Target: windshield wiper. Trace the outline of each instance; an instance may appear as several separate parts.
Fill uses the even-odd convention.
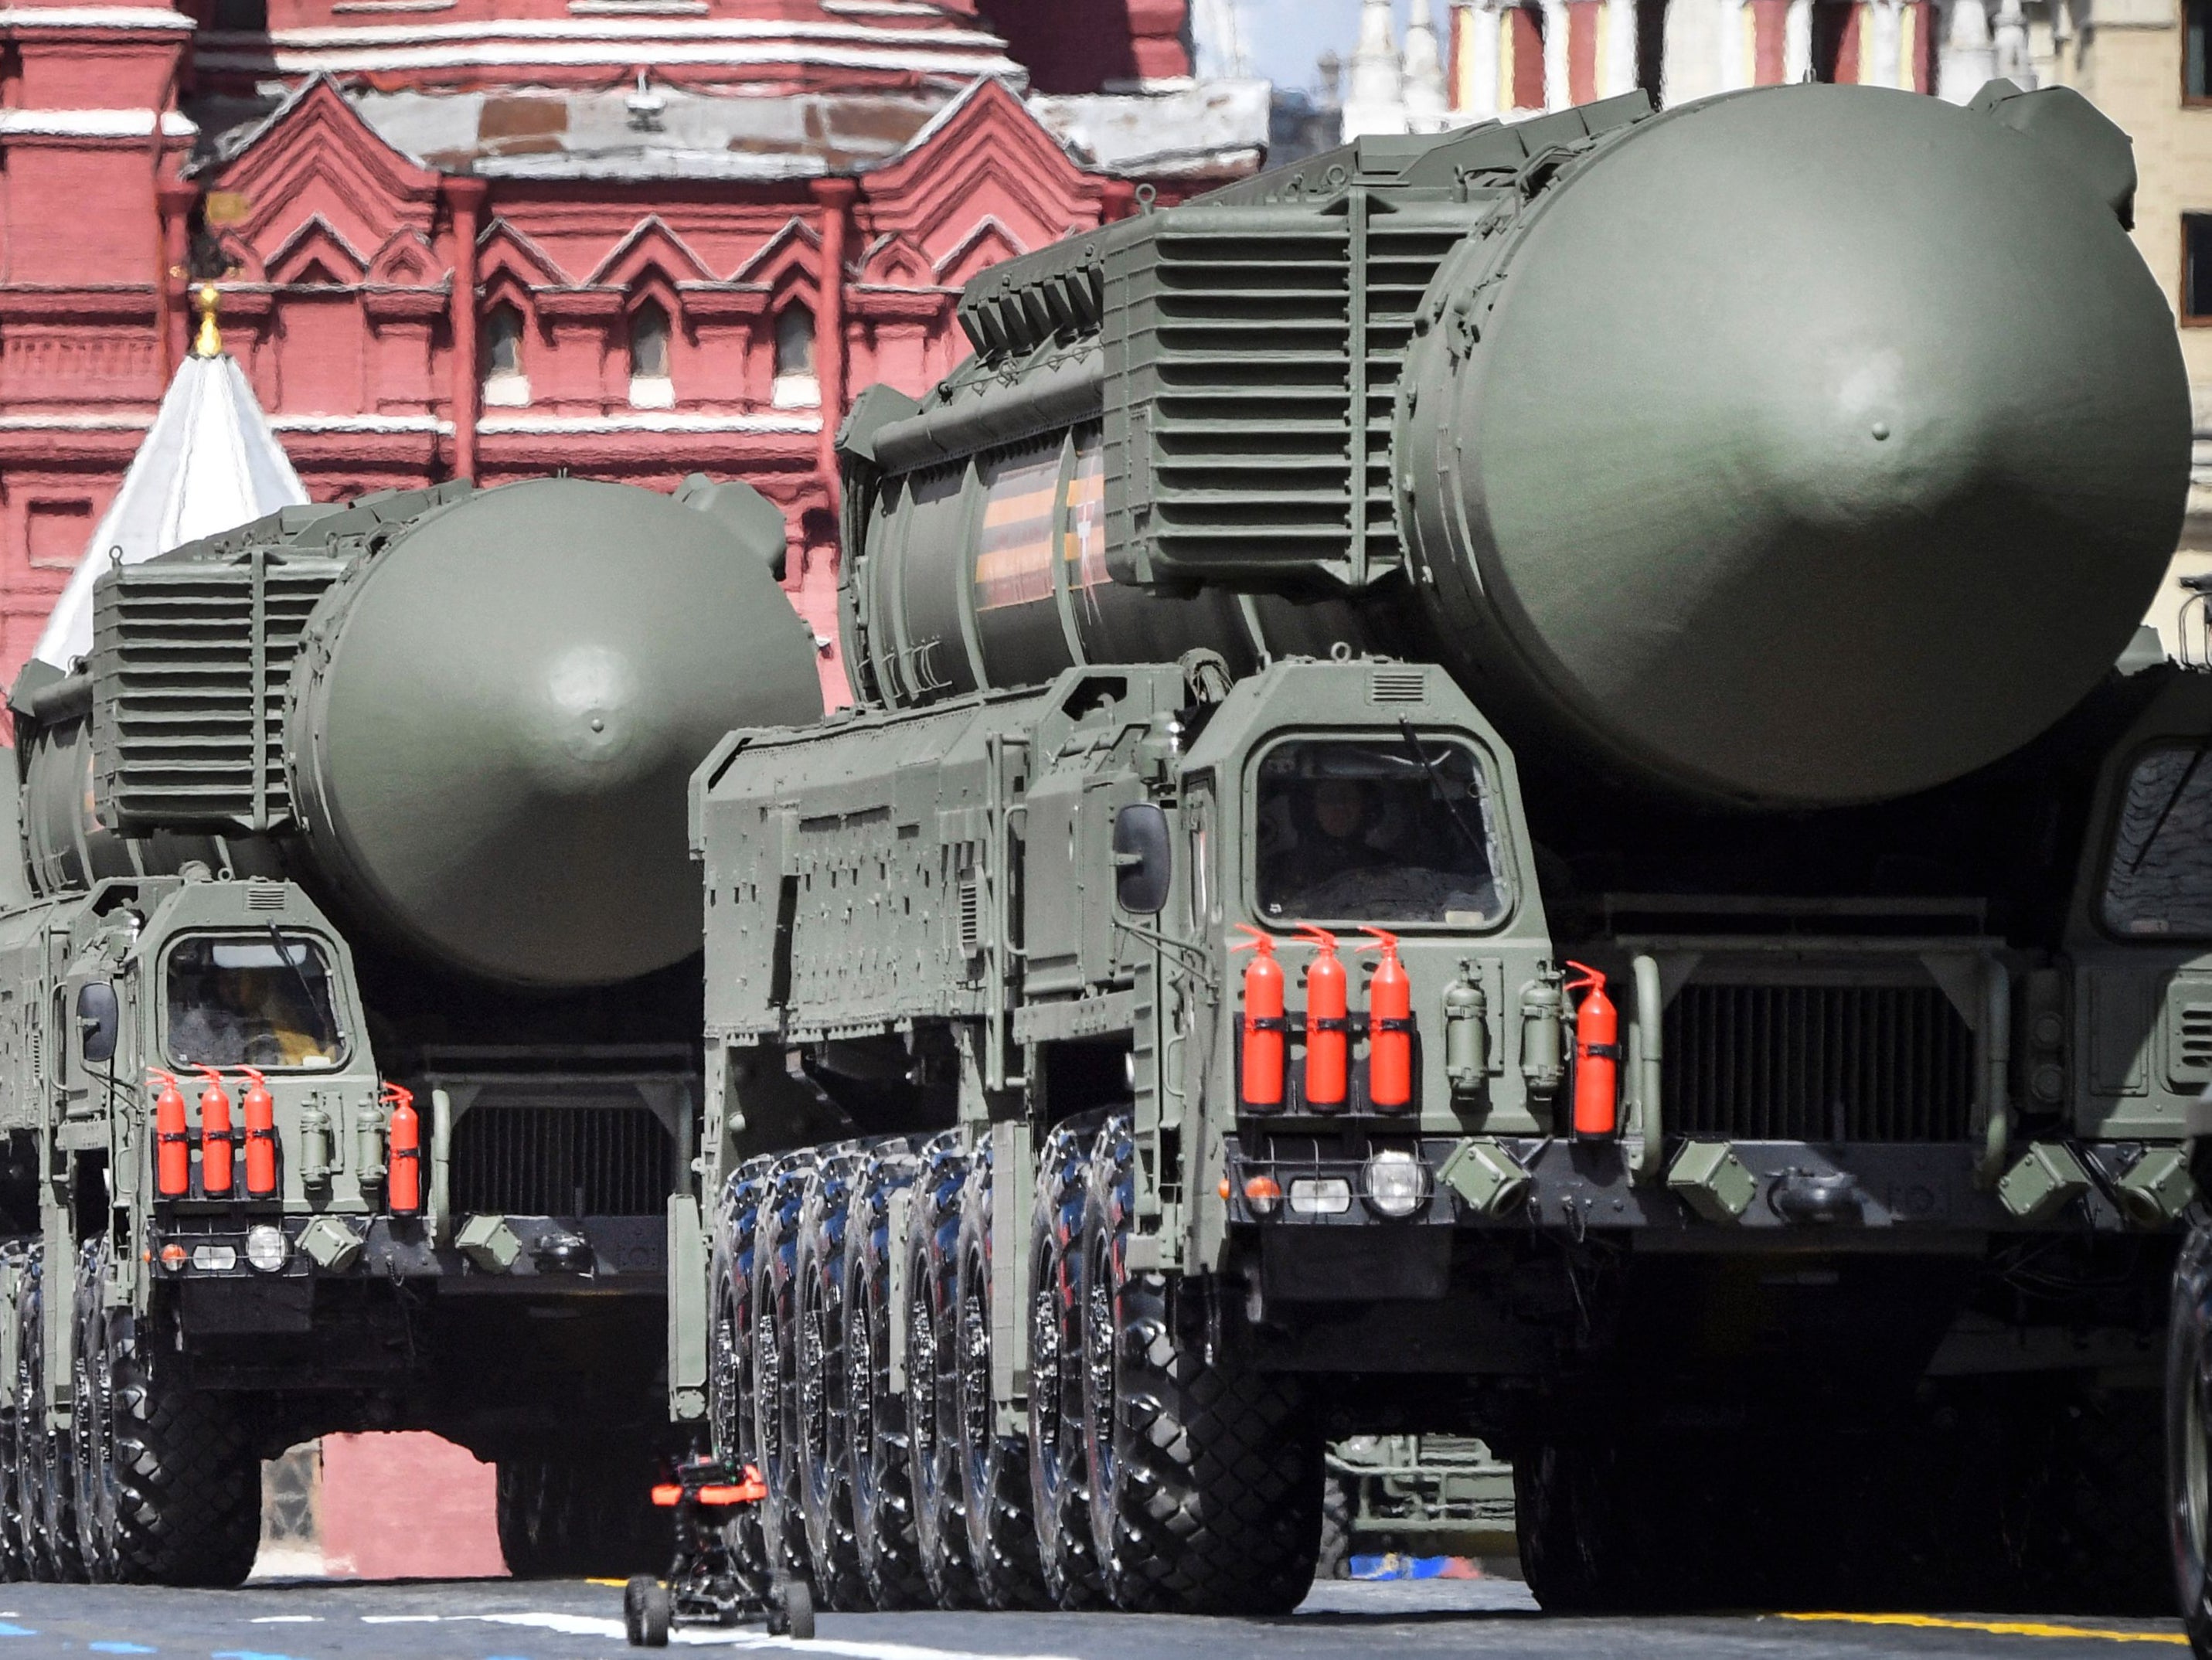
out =
[[[2212,750],[2212,736],[2208,736],[2197,744],[2189,763],[2154,820],[2148,834],[2125,867],[2130,875],[2136,872],[2158,839],[2172,812]]]
[[[1485,874],[1491,874],[1491,859],[1486,840],[1467,822],[1461,802],[1446,792],[1442,776],[1425,752],[1408,719],[1401,715],[1398,722],[1405,744],[1426,777],[1437,799],[1443,802],[1455,830],[1479,859]]]
[[[303,1012],[319,1020],[321,1011],[311,984],[305,974],[302,964],[292,958],[276,924],[272,921],[266,925],[280,960],[290,967],[304,998]]]

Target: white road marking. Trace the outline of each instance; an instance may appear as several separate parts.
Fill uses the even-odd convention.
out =
[[[787,1637],[775,1637],[757,1631],[680,1627],[671,1633],[672,1643],[759,1649],[793,1650],[802,1653],[841,1656],[847,1660],[1068,1660],[1067,1657],[1044,1655],[994,1655],[892,1643],[874,1643],[820,1639],[801,1643]],[[538,1628],[570,1635],[623,1639],[626,1635],[621,1620],[550,1612],[457,1616],[492,1623]]]
[[[282,1614],[254,1617],[248,1623],[263,1624],[298,1623],[322,1623],[322,1617],[310,1614]]]
[[[370,1624],[436,1623],[447,1618],[441,1615],[416,1614],[412,1614],[383,1615],[365,1614],[361,1616],[362,1622]]]

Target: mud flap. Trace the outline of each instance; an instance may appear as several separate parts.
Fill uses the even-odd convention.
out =
[[[678,1422],[699,1422],[707,1416],[708,1337],[709,1327],[709,1275],[708,1243],[696,1196],[681,1192],[669,1198],[666,1246],[669,1377],[668,1395],[671,1419]]]

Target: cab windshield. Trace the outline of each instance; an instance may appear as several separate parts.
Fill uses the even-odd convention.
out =
[[[318,1068],[337,1065],[341,1045],[328,961],[319,944],[297,936],[278,936],[272,933],[262,938],[192,938],[179,942],[169,953],[167,974],[167,1049],[173,1065]]]
[[[1466,744],[1415,737],[1409,728],[1402,739],[1293,740],[1271,748],[1259,763],[1255,894],[1261,913],[1270,920],[1486,926],[1503,917],[1509,903],[1479,759]]]
[[[2102,920],[2113,933],[2133,937],[2212,938],[2212,739],[2202,744],[2161,747],[2140,757],[2131,771],[2121,805],[2106,884]]]

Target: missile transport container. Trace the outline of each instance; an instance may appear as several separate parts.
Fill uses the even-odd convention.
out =
[[[685,850],[685,781],[732,721],[812,721],[822,713],[812,640],[778,591],[781,516],[744,487],[691,483],[677,497],[563,478],[473,493],[465,485],[294,509],[101,577],[91,658],[68,676],[33,665],[13,695],[24,853],[18,891],[0,925],[0,1563],[11,1576],[236,1582],[256,1554],[262,1456],[330,1430],[434,1429],[497,1462],[501,1539],[515,1572],[610,1572],[636,1565],[653,1454],[672,1439],[660,1382],[667,1203],[692,1156],[699,1100],[696,879]]]
[[[706,883],[706,1105],[698,1184],[672,1231],[671,1402],[770,1488],[739,1548],[809,1571],[830,1604],[1285,1610],[1313,1573],[1328,1440],[1359,1434],[1474,1435],[1513,1463],[1526,1572],[1551,1608],[1773,1597],[2168,1597],[2156,1433],[2167,1283],[2193,1184],[2188,1112],[2212,1073],[2212,683],[2171,672],[2136,632],[2177,540],[2189,467],[2190,409],[2170,312],[2126,235],[2135,173],[2126,139],[2074,94],[1996,83],[1966,107],[1870,88],[1796,85],[1654,112],[1641,96],[1432,137],[1375,138],[1006,264],[969,284],[960,313],[976,356],[921,402],[871,389],[844,429],[845,638],[862,706],[816,727],[735,732],[694,775],[692,837]]]

